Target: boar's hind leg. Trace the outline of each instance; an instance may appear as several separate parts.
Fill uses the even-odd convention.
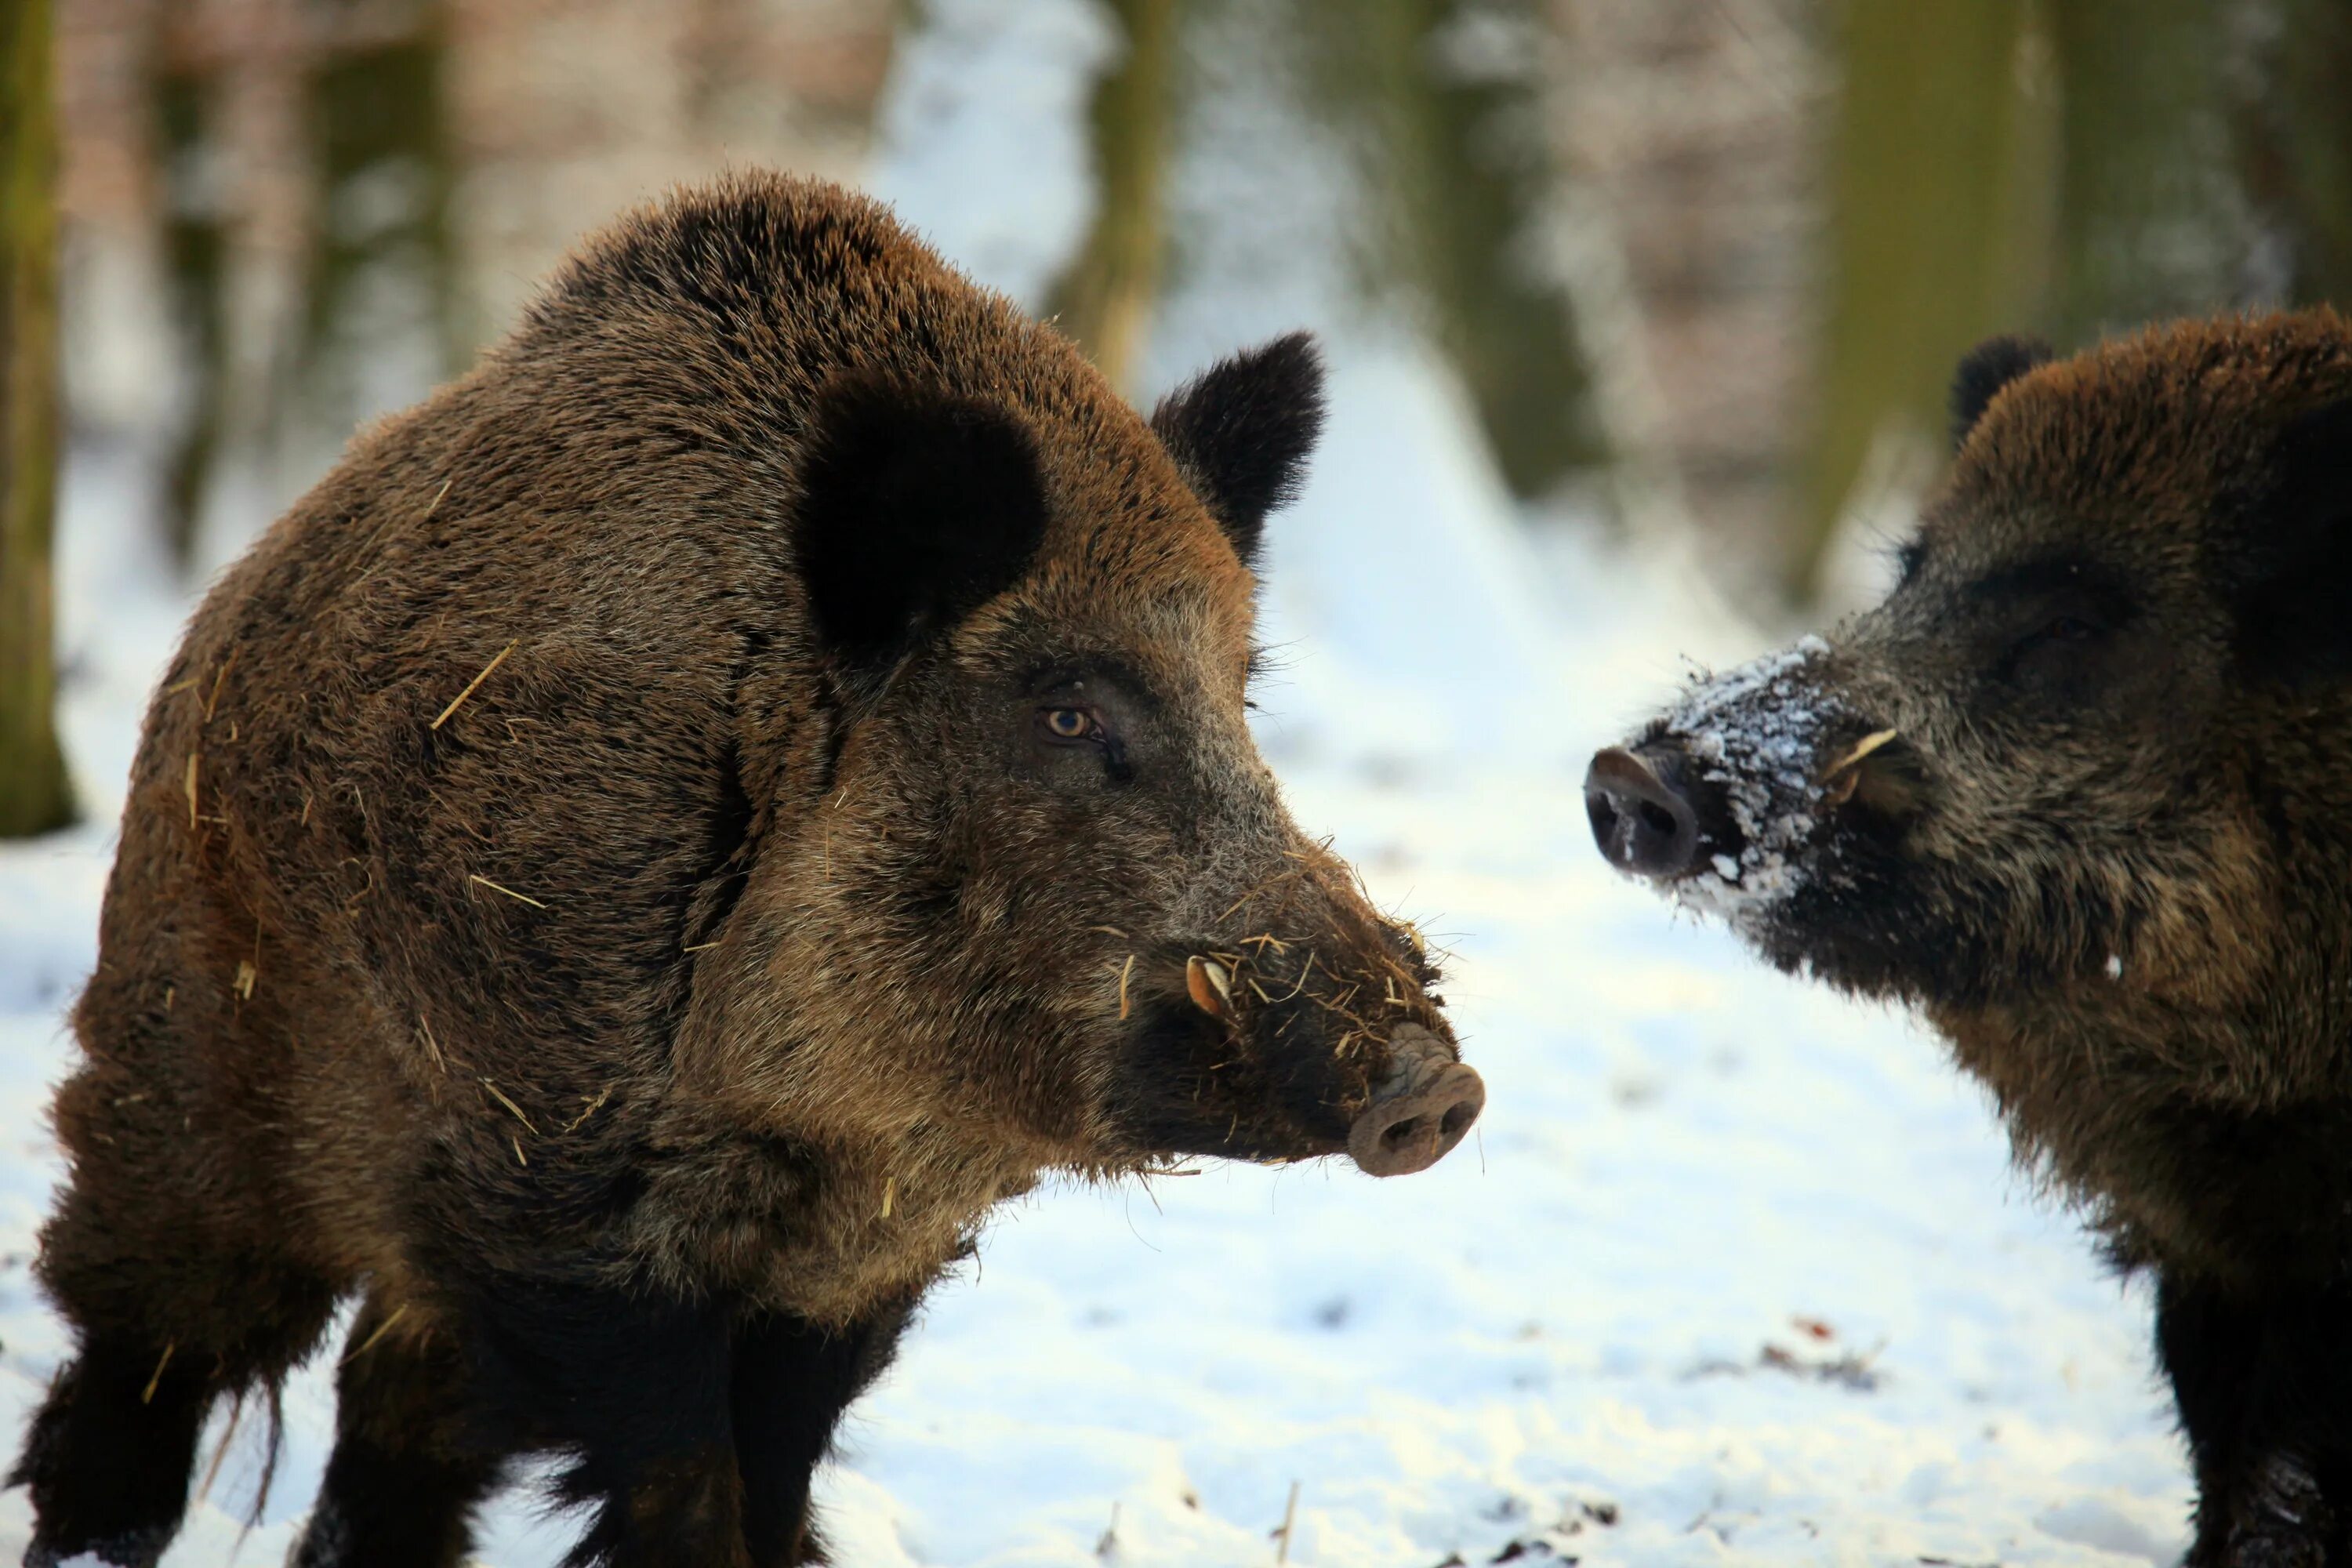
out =
[[[909,1300],[840,1330],[826,1331],[791,1316],[753,1314],[736,1328],[730,1384],[733,1423],[743,1488],[746,1532],[754,1568],[798,1568],[828,1561],[807,1515],[813,1471],[825,1456],[842,1412],[889,1363],[914,1303]]]
[[[2196,1538],[2189,1561],[2196,1568],[2339,1568],[2352,1563],[2346,1548],[2347,1509],[2352,1506],[2352,1297],[2338,1289],[2297,1289],[2253,1301],[2168,1276],[2159,1283],[2158,1348],[2173,1388],[2200,1482]]]
[[[412,1337],[386,1331],[399,1324],[373,1299],[357,1317],[338,1376],[338,1436],[320,1491],[291,1568],[455,1568],[470,1546],[471,1511],[500,1479],[501,1457],[480,1447],[467,1418],[465,1370],[451,1335],[429,1331]]]
[[[560,1452],[572,1460],[556,1483],[560,1500],[590,1510],[588,1527],[565,1568],[746,1568],[741,1487],[735,1462],[728,1398],[729,1310],[717,1301],[691,1302],[547,1274],[487,1273],[467,1282],[464,1317],[478,1410],[517,1447]]]

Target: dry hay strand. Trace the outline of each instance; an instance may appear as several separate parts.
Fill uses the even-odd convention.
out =
[[[1296,999],[1304,991],[1316,962],[1316,952],[1310,948],[1307,952],[1295,986],[1280,1000],[1286,1002]]]
[[[886,1220],[891,1217],[895,1202],[896,1180],[895,1176],[886,1178],[884,1185],[879,1212],[879,1217]]]
[[[445,479],[440,486],[420,517],[420,519],[432,516],[452,487],[453,479]]]
[[[190,829],[194,831],[198,826],[198,784],[199,753],[192,751],[187,760],[184,779],[184,790],[188,806]]]
[[[238,1432],[245,1405],[245,1397],[240,1394],[232,1403],[230,1415],[221,1439],[215,1447],[202,1481],[195,1494],[195,1500],[200,1503],[206,1500],[221,1471],[223,1465]]]
[[[609,1100],[616,1085],[608,1083],[598,1094],[585,1102],[583,1110],[576,1116],[563,1125],[560,1131],[568,1135],[578,1129]]]
[[[151,1405],[159,1387],[161,1380],[175,1352],[176,1341],[167,1342],[152,1374],[141,1394],[141,1404],[144,1405]]]
[[[234,664],[240,650],[238,647],[232,647],[218,667],[205,709],[203,721],[207,724],[212,721],[226,674]]]
[[[540,1136],[539,1131],[516,1102],[501,1090],[492,1079],[485,1077],[478,1080],[488,1093],[514,1116],[535,1138]]]
[[[549,908],[545,903],[476,874],[469,874],[469,880],[518,901],[543,910]]]
[[[419,1029],[430,1057],[436,1069],[445,1077],[447,1072],[447,1066],[442,1052],[425,1018],[420,1015],[418,1020]]]
[[[1118,1018],[1123,1022],[1130,1016],[1129,984],[1137,961],[1136,954],[1129,953],[1120,970],[1118,980]]]
[[[366,1354],[383,1340],[409,1311],[409,1304],[404,1302],[394,1309],[362,1343],[345,1354],[337,1363],[338,1370],[347,1366]]]
[[[437,731],[443,725],[467,700],[514,650],[520,639],[510,640],[430,723],[429,730]]]

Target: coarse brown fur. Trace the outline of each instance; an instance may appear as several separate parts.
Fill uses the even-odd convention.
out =
[[[1245,728],[1257,526],[1294,483],[1319,411],[1312,352],[1294,339],[1217,369],[1145,425],[1061,337],[961,279],[874,205],[824,185],[748,174],[634,215],[583,247],[509,341],[418,408],[379,423],[209,594],[151,707],[102,919],[100,962],[74,1020],[86,1058],[55,1107],[72,1174],[46,1232],[39,1274],[83,1342],[19,1465],[43,1519],[35,1561],[94,1548],[144,1564],[175,1527],[195,1424],[214,1396],[271,1386],[315,1347],[339,1299],[365,1294],[343,1373],[342,1433],[303,1563],[455,1563],[470,1508],[523,1450],[570,1454],[566,1495],[595,1510],[575,1563],[814,1562],[804,1489],[841,1407],[887,1359],[900,1325],[996,1203],[1054,1171],[1115,1176],[1193,1152],[1284,1160],[1339,1151],[1366,1107],[1454,1056],[1419,942],[1370,909],[1347,869],[1291,825]],[[128,1443],[171,1485],[98,1476],[98,1447]],[[1190,998],[1196,956],[1231,990],[1213,1017]]]
[[[1811,729],[1811,784],[1775,797],[1812,825],[1790,854],[1801,881],[1785,898],[1745,904],[1736,918],[1767,955],[1856,991],[1916,1001],[1999,1100],[2023,1159],[2087,1202],[2118,1260],[2159,1276],[2159,1343],[2198,1464],[2200,1492],[2197,1564],[2352,1563],[2352,324],[2323,309],[2297,315],[2174,324],[2062,362],[2008,340],[1972,355],[1954,394],[1960,447],[1888,598],[1789,670],[1785,696],[1760,700]],[[1708,794],[1755,773],[1692,766],[1691,736],[1662,722],[1641,744],[1723,841],[1733,839]],[[1839,764],[1860,738],[1891,732],[1857,763]]]

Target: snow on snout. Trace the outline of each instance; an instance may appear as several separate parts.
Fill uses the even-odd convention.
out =
[[[1801,886],[1807,873],[1799,853],[1813,831],[1824,793],[1815,775],[1822,734],[1841,710],[1822,691],[1816,667],[1832,650],[1821,637],[1808,635],[1790,647],[1715,676],[1698,676],[1665,718],[1665,733],[1682,743],[1698,780],[1722,786],[1742,840],[1737,854],[1717,853],[1701,869],[1673,885],[1676,900],[1685,907],[1738,926],[1759,918]]]

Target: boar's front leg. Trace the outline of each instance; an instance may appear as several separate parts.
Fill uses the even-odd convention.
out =
[[[733,1423],[743,1488],[746,1531],[754,1568],[798,1568],[828,1561],[808,1514],[813,1472],[827,1453],[843,1410],[887,1366],[916,1302],[911,1296],[841,1329],[825,1330],[787,1314],[751,1314],[736,1328],[731,1380]]]
[[[572,1460],[557,1484],[562,1500],[590,1510],[588,1527],[564,1568],[750,1568],[729,1398],[730,1310],[722,1302],[681,1300],[653,1291],[615,1289],[584,1270],[563,1275],[491,1272],[469,1283],[464,1315],[473,1351],[474,1395],[488,1416],[502,1425],[516,1447],[560,1452]]]
[[[456,1568],[469,1549],[471,1511],[499,1479],[501,1455],[482,1447],[466,1402],[468,1378],[452,1337],[370,1300],[354,1323],[338,1375],[338,1436],[318,1500],[291,1568]]]
[[[2158,1283],[2158,1346],[2191,1450],[2199,1488],[2196,1540],[2188,1562],[2195,1568],[2343,1568],[2352,1563],[2338,1510],[2352,1460],[2352,1300],[2339,1290],[2300,1289],[2256,1300],[2167,1271]]]

